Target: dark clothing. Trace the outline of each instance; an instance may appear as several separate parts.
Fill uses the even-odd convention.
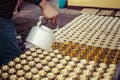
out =
[[[17,43],[16,37],[16,33],[13,20],[12,19],[14,9],[17,3],[17,0],[0,0],[0,65],[5,65],[14,58],[18,56],[19,56],[20,52],[20,50]]]
[[[15,57],[19,56],[21,52],[18,46],[16,38],[16,33],[13,20],[12,21],[13,12],[18,0],[0,0],[0,65],[5,65],[10,61],[14,59]]]
[[[17,44],[16,37],[16,33],[14,25],[12,18],[8,19],[4,18],[0,18],[0,66],[1,64],[5,65],[10,61],[17,56],[19,56],[20,52],[20,50]]]
[[[17,0],[0,0],[0,17],[7,18],[11,18],[13,16],[13,12],[15,7],[17,3]]]

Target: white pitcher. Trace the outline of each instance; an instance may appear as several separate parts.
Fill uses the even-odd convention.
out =
[[[37,46],[47,51],[49,51],[50,50],[52,46],[55,41],[54,33],[53,32],[58,30],[58,28],[59,28],[57,24],[56,29],[52,30],[46,26],[41,24],[42,22],[42,20],[43,16],[40,16],[40,20],[38,21],[37,26],[32,27],[32,28],[29,33],[26,39],[27,42],[32,43],[32,44]]]

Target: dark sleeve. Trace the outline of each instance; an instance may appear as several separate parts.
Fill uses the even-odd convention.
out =
[[[33,0],[35,5],[37,5],[43,0]]]

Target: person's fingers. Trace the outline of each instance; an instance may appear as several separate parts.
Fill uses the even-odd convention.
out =
[[[52,24],[57,24],[58,14],[59,13],[55,12],[53,17]]]
[[[57,17],[52,14],[51,16],[50,13],[47,17],[47,21],[50,23],[55,24],[56,18]]]
[[[55,24],[55,17],[52,21],[52,24]]]
[[[44,16],[46,21],[51,23],[52,21],[52,16],[48,15],[47,15],[45,16]]]
[[[53,17],[52,24],[56,24],[57,23],[57,19],[58,15],[56,15]]]

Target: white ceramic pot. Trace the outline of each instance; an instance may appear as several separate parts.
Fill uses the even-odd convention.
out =
[[[54,33],[52,33],[58,29],[58,24],[57,27],[54,31],[47,27],[43,25],[41,25],[42,21],[42,17],[43,18],[41,15],[40,20],[37,24],[37,26],[32,27],[32,28],[29,33],[26,39],[26,41],[33,44],[34,45],[38,46],[43,49],[47,51],[49,51],[50,50],[52,46],[55,41]]]

